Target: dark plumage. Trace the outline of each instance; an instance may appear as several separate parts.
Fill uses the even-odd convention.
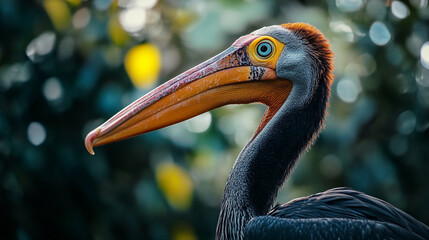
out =
[[[302,239],[331,239],[339,237],[343,239],[391,239],[429,239],[429,231],[425,225],[417,221],[409,215],[384,201],[349,188],[340,187],[306,197],[299,198],[283,204],[275,206],[266,217],[258,217],[251,220],[246,228],[246,239],[283,239],[287,236]],[[280,232],[284,233],[284,237],[277,235]],[[265,234],[260,230],[264,229]]]

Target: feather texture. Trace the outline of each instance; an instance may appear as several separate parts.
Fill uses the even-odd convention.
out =
[[[302,234],[307,234],[315,236],[321,233],[309,232],[318,230],[311,227],[317,222],[325,222],[317,226],[321,227],[328,224],[331,228],[334,223],[338,231],[330,231],[329,227],[323,230],[326,234],[330,234],[329,239],[340,237],[347,232],[355,234],[356,239],[383,239],[382,236],[402,236],[398,239],[414,239],[429,239],[429,229],[422,223],[416,220],[406,213],[384,201],[355,190],[348,188],[340,187],[306,197],[299,198],[286,203],[275,206],[268,214],[272,218],[262,218],[251,224],[273,224],[277,221],[283,222],[284,221],[289,222],[280,224],[294,226],[294,229],[302,231]],[[251,232],[254,227],[249,223],[247,231]]]

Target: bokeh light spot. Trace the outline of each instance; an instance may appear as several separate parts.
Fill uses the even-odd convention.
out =
[[[348,25],[346,24],[342,21],[331,21],[329,25],[330,27],[333,31],[343,35],[345,40],[349,42],[353,42],[354,38],[354,36],[352,28]]]
[[[40,61],[41,57],[42,57],[50,53],[53,49],[55,44],[56,38],[56,36],[54,32],[48,31],[43,33],[33,40],[30,43],[27,47],[26,52],[26,53],[30,60],[34,62]]]
[[[70,19],[70,11],[65,1],[61,0],[45,0],[43,3],[45,9],[52,22],[56,29],[60,30],[64,30],[69,25]]]
[[[81,0],[67,0],[68,3],[73,6],[77,6],[81,4]]]
[[[416,115],[411,111],[405,111],[399,115],[397,119],[397,129],[399,133],[404,134],[409,134],[413,132],[416,126],[417,120]]]
[[[120,23],[124,30],[130,33],[135,33],[143,29],[144,26],[146,22],[146,11],[142,8],[129,8],[131,9],[126,9],[121,12],[119,16],[119,19]]]
[[[172,162],[165,162],[156,167],[156,179],[159,187],[165,196],[170,205],[177,210],[182,211],[188,209],[192,201],[193,193],[193,184],[192,180],[187,172],[183,169],[177,165]]]
[[[158,78],[161,66],[161,55],[159,49],[154,45],[147,43],[133,47],[129,50],[126,55],[124,60],[125,68],[135,87],[144,88],[152,86]]]
[[[348,12],[354,12],[360,10],[363,6],[364,5],[362,0],[336,0],[336,4],[338,8],[339,8],[343,11]]]
[[[77,29],[81,29],[85,27],[89,22],[91,17],[90,12],[88,8],[82,8],[78,10],[77,10],[72,19],[73,26]]]
[[[45,97],[48,101],[54,101],[60,99],[63,95],[63,89],[58,79],[53,77],[54,78],[50,78],[47,80],[46,81],[43,86],[43,93]]]
[[[427,69],[429,69],[429,41],[423,44],[420,51],[420,56],[421,64]]]
[[[141,7],[144,8],[149,9],[154,7],[158,1],[159,0],[135,0],[135,4],[137,7]]]
[[[360,85],[351,79],[349,78],[344,78],[339,81],[339,82],[337,86],[337,94],[339,98],[345,102],[350,103],[355,102],[357,99],[358,95],[360,91]]]
[[[408,8],[405,4],[400,1],[393,1],[391,5],[391,10],[393,15],[399,19],[403,19],[409,16],[410,12]]]
[[[40,145],[45,141],[46,137],[46,131],[43,125],[37,122],[33,122],[29,124],[27,131],[27,135],[28,139],[33,145],[38,146]]]
[[[377,45],[381,46],[386,44],[390,41],[391,37],[391,35],[385,24],[381,22],[377,21],[371,25],[369,32],[370,39]]]
[[[16,84],[20,84],[28,81],[32,75],[33,71],[32,68],[32,64],[28,62],[24,62],[22,63],[15,63],[6,68],[2,73],[0,69],[0,87],[7,89]]]
[[[209,112],[207,112],[190,119],[187,121],[186,122],[187,129],[192,132],[196,133],[200,133],[204,132],[210,127],[212,119],[211,113]]]

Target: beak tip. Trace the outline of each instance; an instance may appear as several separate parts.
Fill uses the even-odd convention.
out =
[[[95,129],[88,134],[85,139],[85,146],[87,150],[91,155],[95,155],[95,152],[93,150],[93,143],[95,139],[99,134],[101,129],[100,128],[96,128],[98,129]]]

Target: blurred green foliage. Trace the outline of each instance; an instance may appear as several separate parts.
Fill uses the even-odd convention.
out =
[[[124,69],[125,54],[136,45],[147,42],[161,51],[161,72],[153,86],[161,83],[223,50],[238,37],[266,25],[300,21],[312,23],[326,34],[336,55],[336,79],[333,87],[326,127],[312,149],[303,156],[293,174],[278,196],[280,202],[339,186],[348,186],[388,201],[422,221],[429,224],[429,108],[429,11],[427,0],[396,1],[363,0],[310,1],[248,0],[230,1],[220,0],[192,1],[150,0],[1,0],[0,9],[0,201],[1,212],[0,229],[2,238],[23,240],[36,239],[213,239],[223,189],[228,172],[240,150],[255,130],[264,110],[262,106],[229,106],[162,130],[96,149],[96,156],[89,155],[84,148],[83,139],[89,131],[150,89],[135,87]]]

